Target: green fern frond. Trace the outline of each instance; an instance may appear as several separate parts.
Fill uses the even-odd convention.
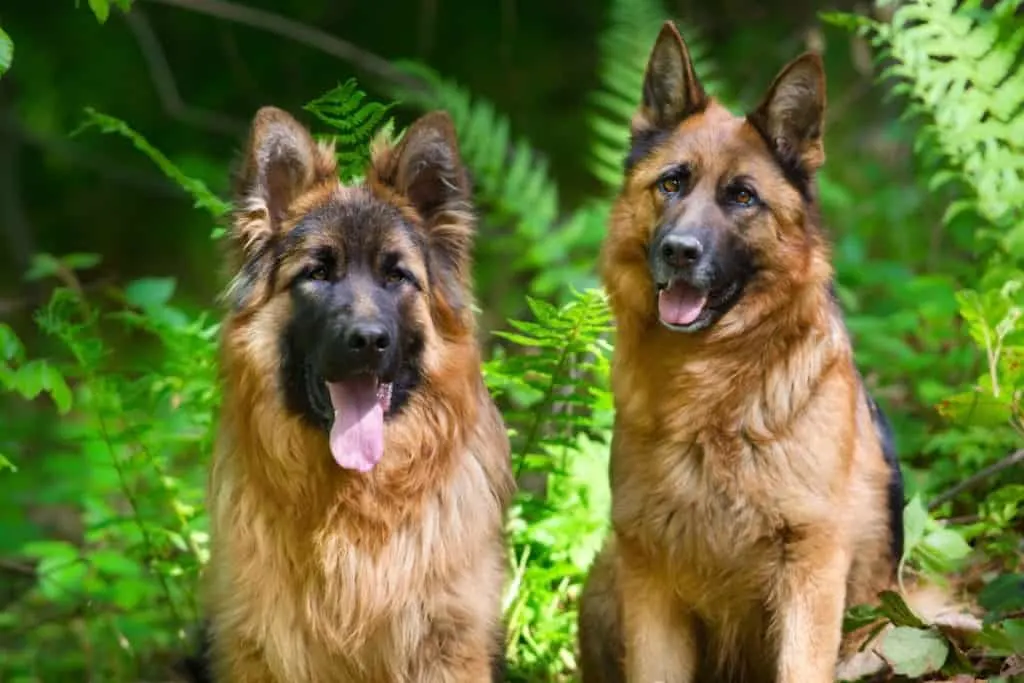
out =
[[[338,172],[343,181],[351,181],[362,175],[369,158],[368,143],[380,129],[393,127],[393,121],[384,119],[396,103],[385,104],[366,100],[367,94],[358,88],[357,80],[351,78],[305,105],[304,108],[336,131],[333,136],[337,148]]]
[[[578,293],[574,291],[571,301],[561,307],[528,297],[528,305],[534,317],[533,321],[509,320],[514,331],[496,331],[497,336],[520,347],[519,352],[495,357],[484,366],[489,389],[495,394],[506,396],[512,405],[505,413],[505,419],[514,432],[514,458],[519,469],[550,470],[552,454],[559,452],[566,454],[574,450],[581,434],[603,434],[610,425],[611,401],[607,383],[612,321],[605,293],[597,288]]]
[[[194,200],[193,207],[205,210],[215,219],[220,219],[230,211],[231,205],[212,192],[201,180],[187,176],[172,162],[143,136],[122,120],[86,107],[86,120],[70,134],[74,136],[90,128],[98,128],[102,133],[120,135],[128,139],[136,148],[157,165],[164,174],[189,194]],[[223,234],[223,229],[218,228],[213,231],[213,236],[217,237]]]
[[[955,179],[963,179],[972,190],[970,198],[953,203],[945,215],[947,222],[964,210],[972,210],[992,224],[1001,234],[1004,246],[1013,252],[1024,253],[1024,65],[1019,63],[1024,45],[1024,27],[1016,16],[1022,4],[1019,0],[1001,0],[988,9],[978,0],[919,0],[896,7],[889,22],[861,20],[855,24],[889,62],[880,75],[898,80],[893,92],[909,98],[908,115],[923,117],[926,122],[914,149],[937,170],[929,186],[937,188]]]
[[[629,148],[629,123],[640,101],[646,64],[662,23],[669,18],[660,0],[612,0],[606,27],[599,39],[599,88],[588,97],[592,112],[587,119],[593,137],[588,167],[595,177],[611,189],[617,189],[622,181],[622,167]],[[707,91],[716,94],[721,88],[707,50],[698,32],[692,24],[680,25],[695,66]]]
[[[531,145],[524,138],[512,139],[509,117],[499,113],[492,103],[482,98],[471,95],[469,91],[422,64],[402,61],[397,67],[425,84],[425,88],[415,90],[396,86],[391,95],[424,110],[445,108],[453,119],[464,160],[472,170],[478,193],[493,223],[514,223],[523,235],[532,238],[548,237],[559,212],[557,186],[549,173],[547,161],[535,153]]]

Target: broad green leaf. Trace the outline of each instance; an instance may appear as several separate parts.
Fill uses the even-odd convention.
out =
[[[10,470],[12,472],[17,472],[18,468],[5,456],[2,454],[0,454],[0,471],[6,470]]]
[[[86,578],[88,573],[88,565],[79,557],[77,555],[71,559],[53,556],[42,559],[37,567],[40,589],[45,596],[54,601],[80,602],[83,592],[83,582]]]
[[[921,543],[921,548],[931,550],[946,563],[953,565],[970,554],[971,548],[960,534],[951,528],[940,528],[926,534]]]
[[[988,613],[1001,613],[1024,609],[1024,573],[1017,573],[1013,574],[1004,574],[995,578],[982,589],[978,596],[978,602]]]
[[[9,70],[13,61],[14,49],[14,45],[12,40],[4,30],[0,27],[0,77]]]
[[[897,674],[914,678],[939,670],[947,658],[949,646],[944,637],[935,631],[903,626],[897,626],[884,636],[882,644],[882,654]]]
[[[144,310],[163,306],[169,301],[173,294],[176,286],[175,278],[142,278],[132,282],[125,288],[124,295],[128,303]]]
[[[142,567],[134,560],[125,556],[124,552],[111,549],[105,549],[92,552],[88,557],[89,562],[101,573],[112,577],[139,577],[143,572]]]
[[[994,427],[1008,425],[1013,416],[1014,410],[1011,392],[1004,392],[999,396],[994,396],[990,393],[978,391],[969,391],[945,398],[937,407],[937,411],[946,419],[957,424],[981,427]]]
[[[29,557],[40,559],[40,560],[49,558],[67,561],[73,560],[79,556],[78,548],[71,544],[63,541],[43,540],[26,543],[21,549],[21,553]]]

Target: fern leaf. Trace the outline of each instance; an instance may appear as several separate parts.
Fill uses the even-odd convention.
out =
[[[567,452],[583,433],[602,433],[609,426],[607,418],[599,419],[597,415],[606,415],[610,400],[607,387],[609,347],[607,337],[611,329],[611,315],[603,290],[594,289],[572,294],[573,298],[564,306],[555,306],[543,300],[528,297],[527,302],[534,321],[510,320],[509,324],[516,332],[500,331],[495,335],[519,347],[521,353],[493,358],[486,366],[487,382],[492,391],[516,395],[519,401],[505,413],[509,425],[517,432],[515,458],[518,468],[541,466],[549,469],[553,452]]]
[[[892,62],[882,73],[882,77],[898,79],[900,92],[912,101],[907,113],[925,116],[924,130],[914,149],[933,165],[941,161],[958,171],[971,188],[973,197],[955,203],[945,215],[948,221],[969,207],[1004,232],[1004,246],[1012,251],[1024,249],[1024,66],[1018,63],[1024,44],[1024,28],[1015,16],[1023,4],[1018,0],[1000,0],[988,9],[976,0],[957,4],[954,0],[920,0],[899,5],[888,22],[867,22],[867,36]]]
[[[201,180],[187,176],[172,162],[143,136],[120,119],[97,111],[90,107],[85,109],[86,120],[70,135],[74,136],[94,126],[104,133],[121,135],[131,141],[134,146],[158,166],[165,175],[193,197],[194,207],[204,209],[215,219],[220,219],[230,211],[230,204],[214,194]],[[213,236],[217,237],[223,234],[223,229],[214,229]]]
[[[334,129],[333,139],[338,148],[337,155],[339,176],[345,181],[357,179],[362,173],[369,159],[369,142],[378,131],[394,123],[385,117],[397,103],[393,102],[386,104],[367,100],[366,94],[359,88],[356,80],[352,77],[304,106],[306,110]]]

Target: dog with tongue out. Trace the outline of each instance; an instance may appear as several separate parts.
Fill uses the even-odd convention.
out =
[[[478,683],[500,676],[503,649],[502,598],[506,576],[504,517],[514,489],[507,432],[482,379],[469,276],[474,217],[469,184],[450,117],[438,111],[419,118],[397,142],[382,138],[374,143],[363,182],[340,183],[333,146],[314,142],[309,132],[286,112],[267,106],[256,114],[238,178],[229,246],[232,281],[224,298],[229,307],[221,329],[222,406],[209,486],[211,557],[207,570],[208,668],[214,680],[253,683],[374,683],[386,681]],[[191,666],[193,679],[202,681],[201,666]]]

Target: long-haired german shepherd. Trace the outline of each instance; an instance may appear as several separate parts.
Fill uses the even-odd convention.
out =
[[[705,93],[678,32],[670,21],[662,29],[648,62],[640,107],[631,125],[632,149],[602,253],[602,275],[618,325],[613,371],[616,417],[610,467],[613,533],[593,566],[583,596],[579,623],[584,682],[679,683],[698,681],[821,683],[834,680],[841,644],[844,607],[874,601],[879,591],[890,587],[902,548],[902,481],[886,420],[861,383],[841,313],[831,289],[833,274],[819,216],[815,174],[824,161],[825,82],[821,58],[809,53],[789,63],[772,82],[757,109],[737,117]]]
[[[232,238],[236,276],[227,293],[231,308],[222,328],[223,406],[209,486],[212,550],[208,579],[212,670],[216,680],[243,683],[397,682],[478,683],[489,680],[501,654],[501,598],[506,571],[502,521],[513,489],[507,432],[482,380],[469,281],[473,221],[469,183],[449,116],[439,112],[420,117],[397,144],[376,143],[364,183],[345,187],[338,180],[333,147],[315,144],[307,130],[285,112],[268,106],[256,113],[238,184]]]

